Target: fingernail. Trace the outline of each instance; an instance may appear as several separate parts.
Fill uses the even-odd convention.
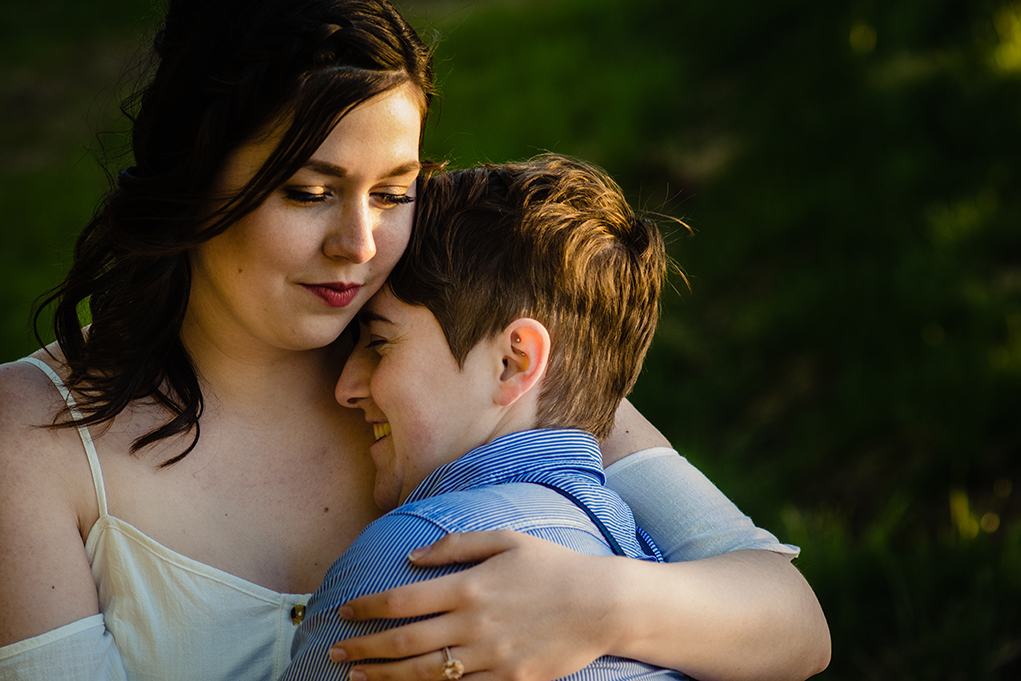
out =
[[[349,681],[368,681],[365,673],[359,670],[352,669],[349,674]]]
[[[348,620],[354,620],[354,614],[353,610],[350,606],[344,605],[338,609],[338,614],[341,619]]]
[[[415,549],[410,552],[408,556],[409,560],[414,561],[419,559],[426,555],[430,550],[432,546],[425,546]]]
[[[330,659],[334,662],[341,663],[347,660],[348,656],[346,652],[343,648],[339,647],[332,647],[329,653]]]

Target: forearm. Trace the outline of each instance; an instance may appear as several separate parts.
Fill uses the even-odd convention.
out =
[[[609,653],[683,671],[699,681],[761,679],[804,679],[824,669],[829,662],[830,642],[826,620],[810,586],[786,557],[764,550],[743,550],[697,561],[663,564],[617,560],[605,576],[607,588],[612,589],[617,599],[614,615],[606,624],[614,639]]]
[[[702,681],[714,679],[803,679],[822,670],[829,663],[830,641],[825,618],[811,588],[790,561],[799,549],[778,542],[774,536],[759,528],[698,470],[674,452],[647,451],[633,458],[630,453],[669,445],[663,436],[625,400],[618,409],[613,436],[602,445],[608,484],[630,504],[640,525],[649,532],[672,563],[664,565],[615,560],[606,583],[590,587],[616,590],[619,606],[609,610],[622,616],[611,620],[612,653],[683,671]]]

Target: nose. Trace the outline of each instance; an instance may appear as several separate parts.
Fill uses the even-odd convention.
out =
[[[367,347],[367,334],[363,328],[359,341],[345,364],[335,390],[335,396],[338,403],[346,407],[355,408],[364,408],[365,401],[371,399],[371,392],[369,386],[369,381],[376,363],[375,358],[375,353]]]
[[[342,211],[338,223],[328,235],[323,245],[323,252],[332,259],[345,259],[358,264],[367,262],[377,253],[373,235],[376,219],[367,197],[347,202]]]

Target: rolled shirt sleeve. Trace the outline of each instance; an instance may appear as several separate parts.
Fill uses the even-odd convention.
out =
[[[631,454],[608,467],[605,471],[607,486],[617,492],[631,508],[638,524],[652,537],[668,562],[692,561],[741,549],[762,549],[782,554],[792,559],[798,556],[800,547],[782,543],[771,533],[758,527],[702,473],[674,450],[666,447],[656,447]]]

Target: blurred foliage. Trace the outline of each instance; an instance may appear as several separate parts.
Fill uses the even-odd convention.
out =
[[[667,299],[658,337],[632,399],[681,449],[763,526],[804,549],[798,564],[818,593],[833,631],[834,660],[821,679],[1021,679],[1021,137],[1021,3],[989,0],[678,2],[671,0],[405,0],[397,3],[436,40],[442,95],[427,131],[427,154],[457,163],[519,159],[546,149],[585,157],[609,169],[637,205],[686,220],[696,237],[665,220],[673,254],[692,282]],[[49,20],[44,29],[28,14],[0,27],[0,194],[7,245],[0,254],[0,353],[16,358],[35,346],[25,326],[30,299],[58,279],[72,239],[97,198],[103,176],[86,154],[96,130],[113,130],[118,77],[152,16],[128,1],[102,0],[87,6],[49,0],[35,4]]]
[[[106,186],[106,176],[96,159],[107,157],[96,135],[102,131],[105,145],[113,150],[122,149],[124,136],[116,134],[118,102],[137,70],[140,36],[155,22],[156,10],[132,0],[100,0],[94,4],[61,0],[15,0],[0,7],[0,207],[3,217],[4,248],[0,248],[0,358],[5,361],[27,354],[37,346],[29,327],[29,310],[35,297],[58,283],[68,266],[74,236],[87,220]],[[43,328],[43,337],[49,341],[53,336]]]

